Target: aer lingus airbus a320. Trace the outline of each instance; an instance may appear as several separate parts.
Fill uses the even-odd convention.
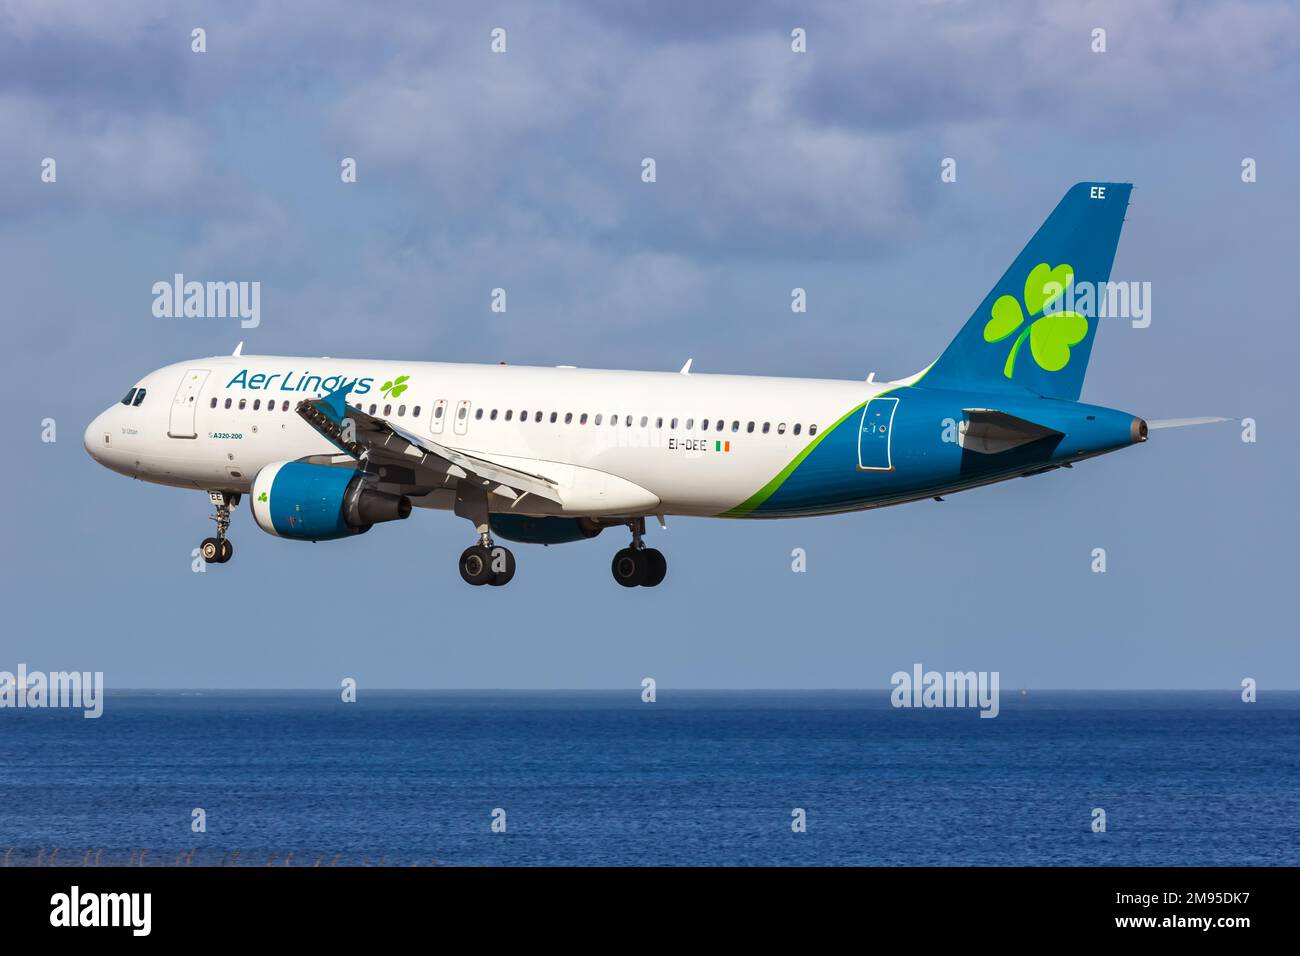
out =
[[[612,575],[621,586],[657,586],[667,574],[665,556],[644,544],[646,518],[676,515],[755,519],[823,515],[915,501],[1062,467],[1148,439],[1148,424],[1133,414],[1077,402],[1099,322],[1092,314],[1066,307],[1084,285],[1106,287],[1130,195],[1130,184],[1082,183],[1072,187],[939,358],[925,370],[897,381],[848,381],[701,374],[657,372],[556,368],[234,355],[181,362],[152,372],[86,428],[84,446],[96,461],[131,478],[207,492],[216,508],[216,534],[200,546],[206,562],[226,563],[233,553],[227,534],[232,509],[248,494],[256,524],[271,535],[305,542],[344,538],[410,515],[413,506],[450,510],[473,523],[478,540],[460,557],[460,574],[471,585],[504,585],[515,575],[515,556],[493,540],[551,544],[589,539],[611,525],[630,527],[632,541],[613,558]]]

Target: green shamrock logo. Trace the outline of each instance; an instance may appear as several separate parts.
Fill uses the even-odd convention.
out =
[[[1071,265],[1062,264],[1052,268],[1046,263],[1039,263],[1030,272],[1024,284],[1024,311],[1015,296],[1001,295],[991,307],[991,318],[984,327],[983,335],[986,342],[993,343],[1007,338],[1024,324],[1026,311],[1031,320],[1015,340],[1004,366],[1004,377],[1012,378],[1018,353],[1025,339],[1029,338],[1031,354],[1041,368],[1054,372],[1063,369],[1070,361],[1070,347],[1081,342],[1088,332],[1087,317],[1072,311],[1061,311],[1044,314],[1045,310],[1061,298],[1072,280],[1074,271]]]
[[[397,398],[407,389],[408,375],[402,375],[393,380],[386,381],[381,388],[382,394],[386,397],[393,398]]]
[[[268,497],[267,492],[263,491],[264,492],[260,493],[257,500],[262,503],[266,503],[268,501]]]

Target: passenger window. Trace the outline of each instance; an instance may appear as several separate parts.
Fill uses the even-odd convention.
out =
[[[648,425],[648,416],[642,416],[640,420],[640,426],[644,428]]]
[[[810,436],[815,436],[817,432],[817,424],[811,424],[809,428],[809,432],[808,432]]]
[[[761,430],[763,434],[768,434],[770,430],[770,422],[764,422]]]
[[[573,416],[571,412],[565,413],[564,422],[566,425],[572,423]]]
[[[439,420],[442,418],[444,410],[444,405],[439,405],[435,407],[434,418],[435,420]]]
[[[785,423],[779,423],[777,429],[778,435],[784,435],[786,427]]]
[[[266,407],[269,412],[275,412],[275,400],[269,400]]]
[[[539,423],[542,421],[544,412],[540,411],[536,411],[534,414],[534,422]]]
[[[505,415],[505,421],[511,421],[513,417],[513,409],[507,409]]]
[[[217,397],[213,396],[210,402],[210,408],[216,409],[218,402]]]
[[[663,425],[663,417],[657,417],[655,427],[657,429],[662,429]]]
[[[282,405],[281,411],[286,413],[289,409],[289,401],[285,400]],[[373,412],[373,405],[372,410]]]
[[[688,418],[685,423],[684,430],[691,430],[693,427],[693,419]]]
[[[523,423],[528,422],[528,413],[525,409],[520,412],[519,420]]]
[[[498,410],[494,408],[491,412],[489,418],[492,421],[497,420]]]
[[[598,413],[595,417],[593,421],[594,425],[598,426],[602,424],[603,418],[602,414]]]
[[[137,389],[133,388],[127,393],[121,401],[120,403],[129,407],[136,393]]]
[[[793,435],[799,435],[801,430],[801,424],[796,423],[793,428]]]
[[[722,431],[725,425],[725,421],[720,419],[717,423],[717,431]]]
[[[383,412],[384,417],[388,417],[391,416],[392,410],[391,404],[385,404]]]
[[[734,433],[738,432],[740,424],[739,421],[733,421],[731,427],[731,431]]]
[[[140,406],[146,395],[147,390],[142,388],[137,391],[136,397],[133,402],[133,406]]]
[[[238,405],[238,410],[243,411],[246,407],[246,399],[240,398]]]
[[[462,404],[459,408],[457,414],[458,419],[462,421],[466,419],[468,411],[468,406]]]
[[[631,427],[633,423],[633,416],[627,414],[625,421],[625,427]]]
[[[584,412],[580,414],[579,424],[583,425],[587,424],[588,418],[588,414]]]
[[[482,420],[484,412],[484,408],[480,407],[475,411],[475,420]]]
[[[412,413],[414,418],[419,418],[421,411],[421,406],[415,406]]]
[[[746,429],[747,433],[753,433],[755,429],[755,422],[749,421]]]
[[[226,398],[224,404],[224,408],[228,410],[232,405],[232,398]]]
[[[256,411],[260,411],[261,403],[261,399],[255,399],[253,405],[252,410]]]
[[[398,416],[402,418],[405,414],[406,408],[405,404],[398,407]]]
[[[672,418],[670,422],[670,430],[675,430],[678,425],[678,418]]]
[[[369,408],[369,415],[375,415],[377,408],[376,404],[372,403]]]
[[[550,413],[549,422],[552,423],[557,423],[558,413],[554,411]]]
[[[701,431],[709,431],[709,419],[702,419],[700,425]]]

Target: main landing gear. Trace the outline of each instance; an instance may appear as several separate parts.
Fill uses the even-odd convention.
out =
[[[216,508],[216,514],[210,517],[217,525],[217,536],[203,539],[199,550],[204,562],[211,564],[228,562],[233,555],[233,546],[226,536],[230,523],[232,509],[238,506],[241,494],[233,492],[210,491],[209,496]]]
[[[459,561],[460,574],[467,583],[477,586],[486,585],[503,586],[511,581],[515,573],[516,565],[513,553],[506,547],[495,545],[491,536],[487,506],[487,497],[484,490],[467,486],[467,481],[462,480],[457,488],[455,506],[455,513],[472,521],[479,536],[479,543],[463,551]]]
[[[645,532],[645,518],[637,518],[627,523],[632,533],[632,545],[617,552],[610,567],[616,583],[629,588],[638,586],[657,587],[665,578],[667,570],[666,558],[659,550],[646,547],[642,539]]]

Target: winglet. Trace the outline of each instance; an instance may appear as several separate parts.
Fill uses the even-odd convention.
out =
[[[346,397],[355,385],[355,381],[343,381],[337,389],[317,400],[313,403],[318,409],[327,415],[334,424],[341,424],[346,412]]]
[[[688,358],[687,360],[680,370],[680,374],[686,375],[690,375],[691,366],[694,358]]]

